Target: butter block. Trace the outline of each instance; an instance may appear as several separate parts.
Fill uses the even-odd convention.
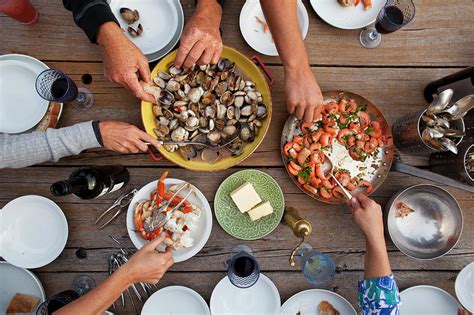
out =
[[[233,191],[230,195],[232,199],[240,211],[244,213],[248,211],[257,205],[262,202],[260,197],[255,190],[251,183],[245,182],[245,183]]]
[[[273,209],[270,203],[271,202],[266,201],[266,202],[260,204],[246,213],[250,214],[249,215],[252,221],[255,221],[265,216],[269,215],[273,213]]]

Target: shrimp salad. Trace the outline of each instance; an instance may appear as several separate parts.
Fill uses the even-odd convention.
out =
[[[386,139],[383,135],[380,122],[376,119],[372,120],[368,112],[366,104],[357,104],[354,99],[342,99],[328,102],[322,106],[322,119],[311,123],[300,122],[293,134],[283,147],[283,154],[288,157],[287,169],[290,175],[295,177],[300,185],[311,194],[318,195],[323,199],[341,199],[344,195],[341,189],[329,175],[324,173],[322,165],[328,157],[334,165],[334,175],[343,186],[351,191],[361,186],[365,188],[369,195],[373,189],[369,179],[374,175],[381,163],[380,148],[386,144]]]

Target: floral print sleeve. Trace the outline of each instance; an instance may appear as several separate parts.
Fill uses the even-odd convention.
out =
[[[398,288],[393,275],[389,275],[389,276],[378,278],[367,279],[359,281],[358,288],[358,303],[361,310],[361,314],[366,315],[399,315],[399,311],[400,297]]]

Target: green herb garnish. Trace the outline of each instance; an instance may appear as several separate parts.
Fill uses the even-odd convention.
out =
[[[311,168],[307,167],[303,168],[300,172],[299,170],[298,176],[301,177],[304,181],[308,181],[307,180],[311,172]]]

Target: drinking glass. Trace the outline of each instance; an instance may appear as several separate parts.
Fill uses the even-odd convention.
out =
[[[238,245],[232,249],[233,256],[231,258],[227,263],[227,274],[230,281],[233,285],[239,288],[248,288],[254,285],[258,280],[260,275],[260,271],[258,263],[253,255],[252,251],[248,246],[242,245]]]
[[[36,311],[36,315],[49,315],[75,300],[79,298],[80,296],[76,291],[72,290],[65,290],[49,298],[44,302],[40,304]]]
[[[301,268],[304,276],[306,280],[314,286],[318,288],[324,288],[330,283],[333,278],[335,274],[335,265],[332,259],[327,255],[313,250],[310,244],[304,243],[301,248],[297,253],[296,258],[301,261]]]
[[[31,4],[30,0],[0,0],[0,11],[20,22],[26,25],[35,24],[38,20],[39,14],[36,8]]]
[[[72,286],[73,290],[77,292],[81,297],[96,286],[95,280],[91,277],[87,275],[79,275],[79,276],[75,278],[72,284]]]
[[[83,88],[78,88],[74,81],[62,72],[55,69],[47,69],[39,74],[36,81],[36,89],[39,95],[44,99],[57,102],[64,103],[70,102],[77,110],[86,110],[93,105],[93,95],[90,90]]]
[[[411,0],[388,0],[385,5],[380,11],[377,16],[375,26],[370,26],[362,29],[359,35],[359,39],[362,46],[366,48],[375,48],[380,45],[382,38],[382,34],[388,34],[398,30],[409,23],[415,17],[415,6]]]

